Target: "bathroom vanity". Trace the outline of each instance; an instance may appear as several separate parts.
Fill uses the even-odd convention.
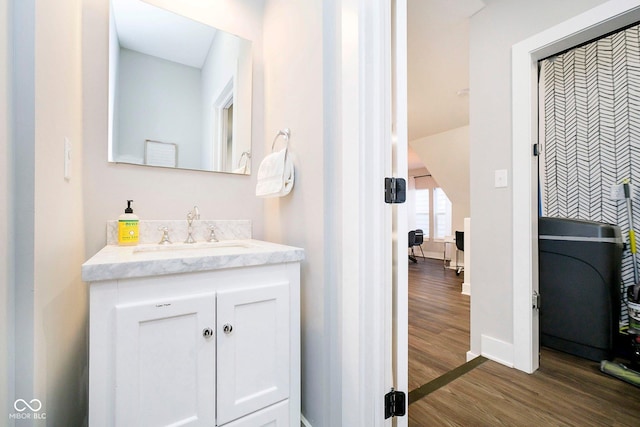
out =
[[[162,425],[239,427],[269,424],[283,426],[300,425],[300,343],[299,288],[300,262],[305,255],[302,249],[249,239],[237,239],[202,243],[165,245],[145,244],[134,247],[107,246],[82,266],[83,278],[90,286],[90,426],[158,426]]]

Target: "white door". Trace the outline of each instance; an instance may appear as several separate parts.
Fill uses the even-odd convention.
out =
[[[339,3],[342,29],[340,43],[341,52],[340,73],[342,93],[340,115],[342,147],[339,156],[342,167],[340,173],[341,187],[339,205],[341,209],[340,249],[344,260],[340,266],[340,301],[342,309],[339,319],[342,372],[334,374],[340,377],[341,396],[335,404],[341,414],[342,426],[376,426],[406,425],[407,417],[385,418],[385,396],[392,390],[407,392],[407,257],[407,221],[405,207],[401,204],[386,205],[384,198],[385,177],[407,177],[406,18],[406,0],[344,0]]]
[[[290,322],[289,309],[289,282],[274,285],[219,292],[217,296],[217,416],[218,426],[287,398],[289,393],[290,340],[289,331]]]
[[[289,420],[289,409],[288,400],[287,400],[271,406],[267,408],[241,418],[240,419],[225,425],[225,427],[290,427]]]
[[[215,294],[205,294],[183,298],[169,299],[116,307],[116,425],[121,427],[162,426],[170,425],[191,426],[212,426],[215,422],[215,339],[212,335],[215,330]]]
[[[397,204],[393,211],[393,255],[392,336],[392,367],[394,388],[405,393],[407,399],[406,416],[394,418],[394,426],[408,426],[408,262],[407,258],[408,214],[405,204]],[[393,79],[392,90],[393,106],[392,113],[393,151],[392,162],[393,176],[408,179],[407,152],[408,146],[407,77],[407,0],[395,0],[393,4],[394,8],[392,28],[393,39],[392,48],[393,54],[392,71]]]

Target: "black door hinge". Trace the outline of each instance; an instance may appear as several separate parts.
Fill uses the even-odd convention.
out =
[[[539,156],[540,152],[539,145],[540,144],[536,143],[534,144],[533,145],[533,156]]]
[[[397,391],[392,388],[390,392],[385,395],[385,419],[393,417],[405,416],[406,412],[406,397],[405,392]]]
[[[385,203],[404,203],[406,200],[406,183],[405,179],[401,178],[390,178],[386,177],[385,180]]]

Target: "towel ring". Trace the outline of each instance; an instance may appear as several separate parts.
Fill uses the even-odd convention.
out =
[[[276,142],[279,136],[283,136],[285,140],[286,146],[285,144],[285,148],[288,148],[288,143],[290,135],[290,128],[286,128],[282,130],[279,130],[274,139],[272,143],[271,153],[272,152],[273,152],[275,145]]]
[[[242,162],[244,159],[245,167],[250,157],[251,159],[251,154],[249,151],[245,151],[243,152],[242,152],[238,162],[238,167],[240,167],[242,166]]]

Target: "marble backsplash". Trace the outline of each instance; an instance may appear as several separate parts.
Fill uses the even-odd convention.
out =
[[[252,239],[251,220],[194,220],[192,227],[193,231],[192,235],[197,242],[204,242],[208,240],[210,235],[209,226],[213,225],[215,228],[215,234],[218,240]],[[139,220],[139,244],[152,244],[157,243],[161,240],[163,233],[158,229],[165,226],[169,228],[169,236],[172,243],[183,243],[187,237],[187,220]],[[117,233],[118,220],[107,221],[106,233],[107,245],[118,245]]]

